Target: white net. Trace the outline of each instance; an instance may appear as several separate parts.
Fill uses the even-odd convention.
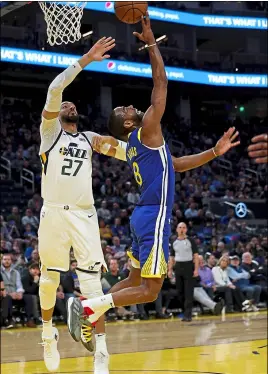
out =
[[[45,20],[47,24],[47,29],[48,43],[52,46],[57,45],[72,43],[73,43],[81,39],[81,34],[80,29],[81,23],[81,19],[83,15],[83,10],[86,3],[87,2],[39,2],[40,7],[44,13]]]

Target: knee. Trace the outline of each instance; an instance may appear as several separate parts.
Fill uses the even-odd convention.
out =
[[[39,291],[40,301],[42,309],[47,310],[51,309],[55,306],[56,296],[56,292],[60,282],[60,275],[58,272],[50,271],[45,270],[47,269],[42,269],[40,280],[40,284]]]
[[[142,286],[141,289],[141,293],[144,297],[144,302],[147,303],[154,302],[158,297],[158,295],[160,290],[155,288],[151,288],[147,286]]]
[[[78,276],[80,287],[81,292],[83,296],[89,299],[103,295],[102,284],[101,285],[100,273],[93,274],[89,274],[84,272],[78,271]]]

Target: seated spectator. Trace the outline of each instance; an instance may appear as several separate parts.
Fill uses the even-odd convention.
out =
[[[215,298],[214,297],[214,292],[216,291],[216,287],[215,282],[213,277],[212,272],[210,268],[206,266],[203,256],[199,255],[199,267],[198,272],[200,279],[200,284],[204,289],[211,299]]]
[[[35,321],[38,321],[39,316],[40,316],[38,304],[39,304],[39,289],[40,271],[39,264],[37,263],[33,263],[28,266],[28,271],[24,273],[21,280],[22,280],[22,284],[24,289],[24,295],[28,295],[32,296],[33,302],[33,308],[34,306],[33,314]]]
[[[109,222],[111,219],[111,214],[109,210],[107,208],[107,203],[105,200],[101,202],[101,208],[97,209],[97,213],[99,218],[102,218],[105,222]]]
[[[78,297],[82,296],[80,289],[80,287],[78,277],[76,273],[77,262],[76,260],[72,260],[70,264],[70,268],[68,272],[64,274],[61,275],[61,283],[65,297],[65,301],[67,302],[67,300],[71,297]]]
[[[250,273],[244,270],[240,264],[240,260],[238,256],[233,256],[231,259],[231,263],[228,268],[228,275],[232,282],[234,284],[244,292],[247,298],[247,299],[252,300],[255,302],[252,306],[253,310],[256,311],[258,310],[254,304],[258,304],[260,300],[261,288],[259,285],[250,285],[250,280],[249,282],[250,274]]]
[[[29,200],[28,204],[28,208],[32,210],[32,211],[35,215],[39,216],[43,203],[43,200],[40,195],[36,193],[37,194],[34,194],[32,199]]]
[[[25,306],[25,310],[27,319],[27,324],[26,322],[27,327],[37,327],[33,320],[34,309],[33,305],[33,301],[30,295],[24,295],[24,290],[22,285],[21,278],[19,272],[11,267],[12,263],[11,256],[10,254],[4,254],[2,260],[2,264],[1,271],[2,277],[4,281],[6,292],[11,297],[11,301],[12,305]],[[12,314],[10,309],[8,318],[11,325]]]
[[[7,294],[3,280],[2,274],[0,271],[0,289],[1,287],[0,296],[1,307],[0,320],[0,324],[1,328],[3,326],[7,328],[12,328],[13,326],[12,320],[8,321],[9,306],[11,299],[10,295]]]
[[[125,274],[119,270],[119,265],[117,260],[115,259],[111,259],[110,262],[109,267],[109,271],[103,274],[102,277],[102,284],[104,293],[107,293],[110,289],[112,287],[122,280],[125,279]],[[133,313],[128,312],[125,308],[121,307],[122,308],[116,308],[116,313],[121,316],[133,315],[131,314]],[[109,313],[108,311],[108,317],[111,312]]]
[[[213,267],[215,267],[216,263],[216,259],[214,255],[210,253],[205,254],[207,255],[207,261],[206,259],[207,265],[207,267],[211,269],[212,271]]]
[[[200,283],[201,278],[199,277],[195,277],[197,278],[194,278],[195,285],[194,286],[194,300],[205,306],[209,309],[216,315],[222,314],[221,313],[224,306],[224,301],[222,300],[218,301],[217,303],[213,301],[211,297],[209,295],[204,289],[201,282]]]
[[[30,224],[33,229],[37,230],[39,226],[39,220],[35,215],[34,217],[33,213],[31,209],[26,209],[25,216],[22,217],[21,222],[25,229],[26,225]]]
[[[30,224],[26,224],[25,227],[25,231],[23,235],[25,239],[29,239],[30,240],[34,238],[37,238],[37,236],[36,232],[35,232]]]
[[[259,285],[264,295],[264,299],[267,300],[268,293],[267,288],[267,265],[261,265],[255,261],[252,260],[252,254],[248,252],[244,252],[242,256],[242,268],[250,274],[250,284],[255,285]]]
[[[114,254],[121,253],[123,252],[125,255],[125,252],[126,246],[121,244],[120,238],[118,236],[114,236],[112,240],[113,246],[112,244],[111,248]]]
[[[214,252],[213,253],[213,254],[217,260],[218,259],[221,258],[223,254],[223,251],[225,251],[225,243],[221,241],[219,242],[218,242],[216,251]]]
[[[21,216],[19,212],[19,208],[17,206],[13,206],[12,209],[11,214],[7,216],[7,220],[8,222],[11,221],[15,221],[16,227],[17,227],[19,231],[21,227]]]
[[[139,202],[140,198],[140,195],[136,192],[136,188],[135,187],[131,187],[130,191],[127,195],[127,199],[128,203],[135,205]]]
[[[29,245],[26,249],[24,255],[26,260],[29,261],[31,260],[31,256],[33,251],[34,251],[34,250],[36,246],[38,250],[38,240],[36,238],[32,238]]]
[[[113,234],[112,235],[112,230],[109,225],[105,223],[104,219],[100,219],[99,222],[100,237],[102,240],[106,240],[110,242],[112,238]]]
[[[188,209],[185,210],[184,214],[187,219],[192,219],[197,217],[198,216],[198,212],[196,208],[196,204],[195,203],[191,203]]]
[[[217,266],[212,269],[212,272],[216,286],[216,293],[223,297],[225,301],[226,307],[226,313],[230,313],[234,312],[234,308],[238,308],[238,311],[250,310],[250,304],[249,300],[245,300],[245,298],[241,290],[234,285],[231,281],[228,275],[228,271],[227,269],[229,264],[229,260],[227,256],[224,256],[219,259]]]
[[[114,225],[112,225],[112,232],[113,236],[116,236],[120,238],[121,239],[129,234],[128,231],[127,227],[123,226],[121,223],[121,218],[117,217],[114,221]]]

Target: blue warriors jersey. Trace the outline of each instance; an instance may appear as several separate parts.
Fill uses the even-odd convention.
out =
[[[139,186],[141,195],[139,205],[143,206],[146,205],[162,205],[166,207],[168,212],[172,209],[175,191],[175,174],[171,155],[168,146],[165,144],[161,147],[155,149],[149,148],[141,143],[140,137],[141,129],[136,129],[130,135],[127,146],[127,162],[131,167],[136,181]]]
[[[130,135],[127,147],[127,160],[132,169],[136,181],[140,188],[141,197],[138,205],[133,212],[130,222],[130,226],[132,235],[132,249],[129,255],[132,260],[132,266],[141,269],[141,276],[149,278],[161,277],[167,273],[167,264],[169,252],[170,220],[173,205],[175,189],[175,174],[171,155],[168,147],[166,144],[156,149],[152,149],[142,144],[140,140],[141,129],[137,129]]]

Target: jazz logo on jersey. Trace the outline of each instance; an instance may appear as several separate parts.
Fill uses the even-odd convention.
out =
[[[77,147],[79,146],[75,143],[70,143],[68,147],[69,148],[64,147],[64,146],[59,149],[59,153],[63,156],[69,156],[75,158],[83,159],[87,159],[89,157],[85,157],[87,156],[87,150],[81,149]]]
[[[128,151],[127,156],[129,159],[130,161],[133,157],[137,156],[137,152],[136,147],[131,147]]]

